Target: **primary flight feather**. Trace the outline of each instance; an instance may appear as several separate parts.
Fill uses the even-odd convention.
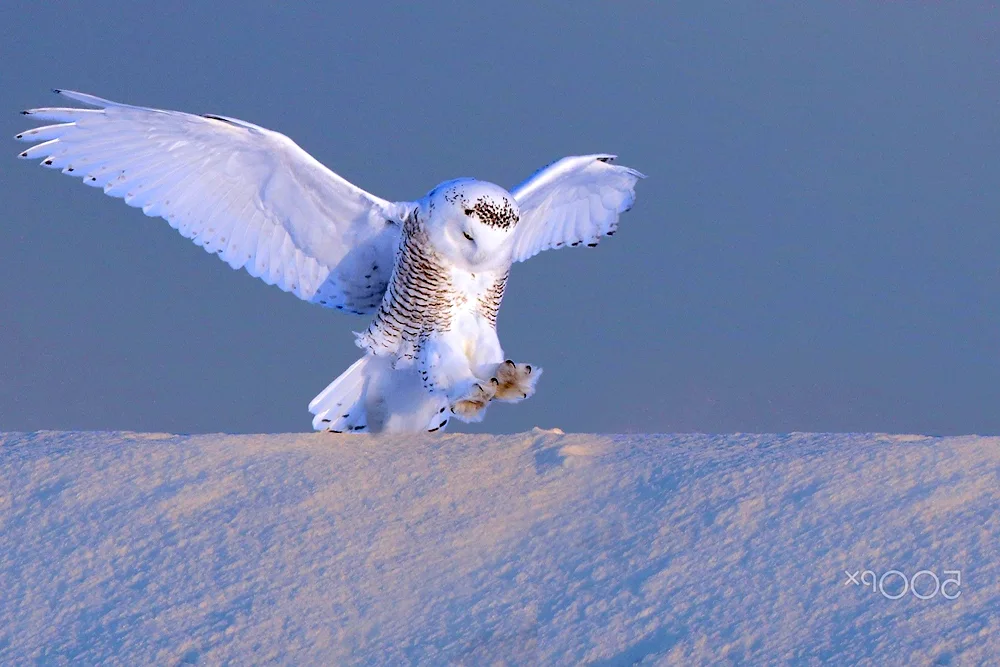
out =
[[[640,172],[612,164],[612,154],[566,157],[542,169],[510,191],[483,181],[460,179],[443,183],[415,202],[389,202],[356,187],[321,164],[286,136],[237,119],[131,106],[76,92],[56,90],[61,95],[95,108],[37,108],[22,113],[55,123],[25,131],[15,138],[35,144],[19,157],[41,159],[43,165],[77,177],[153,217],[162,217],[183,235],[231,265],[310,302],[358,314],[375,314],[369,327],[356,340],[366,354],[310,402],[314,429],[344,432],[406,432],[444,429],[452,415],[464,421],[481,421],[491,400],[518,402],[532,394],[541,369],[505,359],[496,332],[496,318],[511,265],[552,247],[596,245],[601,236],[614,234],[620,214],[631,207]]]

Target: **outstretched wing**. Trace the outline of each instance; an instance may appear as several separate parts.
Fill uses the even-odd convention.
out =
[[[515,229],[513,243],[513,261],[523,261],[546,249],[584,244],[595,246],[602,235],[611,235],[615,232],[620,214],[630,209],[634,201],[634,188],[637,180],[646,177],[636,170],[611,164],[616,156],[603,154],[566,157],[538,171],[511,191],[520,208],[520,219]]]
[[[358,188],[323,166],[286,136],[246,122],[218,116],[201,116],[121,104],[73,91],[55,91],[96,108],[39,108],[22,113],[58,123],[26,131],[15,138],[38,143],[19,155],[24,159],[43,158],[43,165],[77,177],[151,216],[164,218],[185,237],[222,258],[234,269],[245,268],[250,274],[310,302],[358,313],[374,312],[380,302],[389,279],[402,222],[412,204],[387,202]]]

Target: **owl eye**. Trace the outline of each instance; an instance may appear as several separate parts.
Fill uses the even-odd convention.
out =
[[[463,233],[464,237],[470,241],[474,241],[473,237],[467,232],[463,231]]]
[[[475,213],[474,209],[465,209],[464,211],[465,215],[470,216],[471,216]]]

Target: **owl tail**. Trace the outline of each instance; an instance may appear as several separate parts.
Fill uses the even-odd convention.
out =
[[[390,359],[367,354],[351,366],[310,402],[309,409],[314,416],[313,426],[316,430],[359,433],[372,432],[406,433],[443,430],[449,421],[446,398],[442,394],[432,395],[425,390],[416,369],[394,369]]]
[[[368,432],[368,424],[365,401],[366,387],[370,381],[370,362],[373,355],[366,355],[353,364],[310,402],[309,409],[314,416],[312,424],[315,430],[342,432]]]

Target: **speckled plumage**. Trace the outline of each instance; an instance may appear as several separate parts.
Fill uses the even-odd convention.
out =
[[[502,276],[496,279],[478,298],[479,312],[495,327],[497,320],[497,315],[505,292],[507,280],[509,275],[509,271]]]
[[[427,231],[421,227],[418,214],[415,210],[404,222],[402,235],[395,257],[394,269],[384,297],[367,331],[358,337],[358,346],[378,356],[393,355],[400,359],[412,361],[420,351],[421,344],[432,331],[446,329],[450,326],[452,311],[463,297],[456,293],[444,261],[429,243]]]
[[[508,199],[498,199],[485,196],[471,197],[466,195],[463,185],[474,181],[474,179],[459,179],[445,183],[430,192],[429,196],[433,198],[439,192],[445,201],[463,209],[466,214],[475,213],[482,223],[492,227],[505,230],[513,229],[519,219],[519,215],[516,205]],[[434,211],[433,203],[430,210]]]

